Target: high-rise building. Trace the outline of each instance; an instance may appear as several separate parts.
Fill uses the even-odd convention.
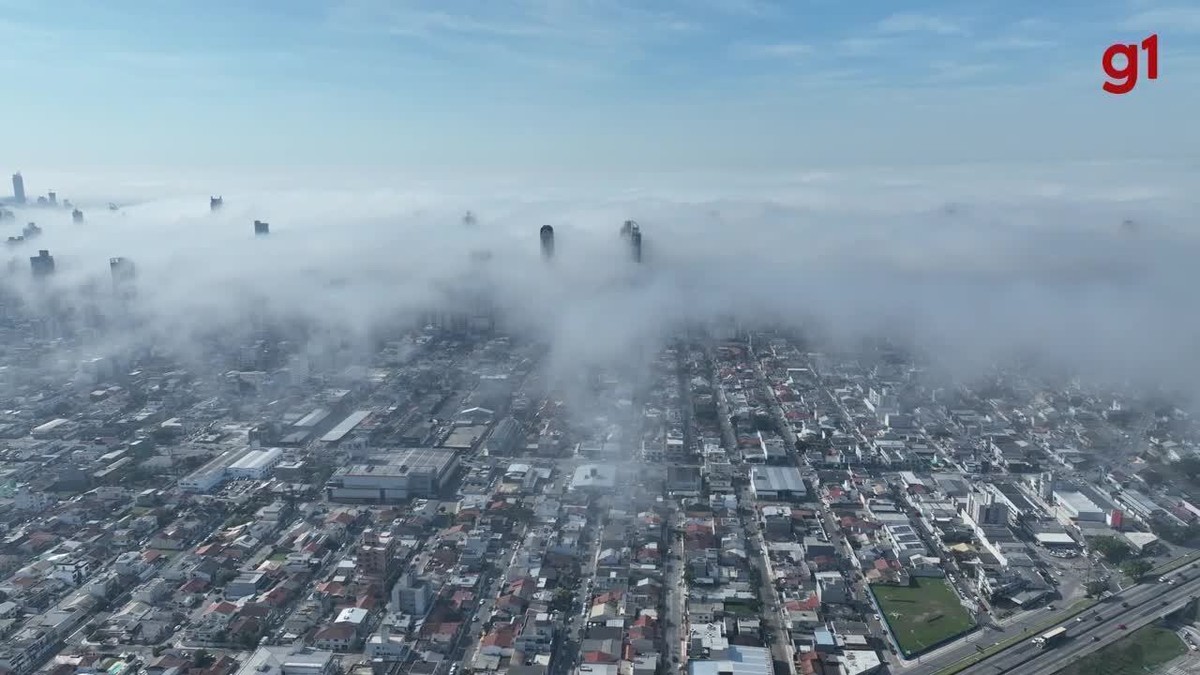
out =
[[[554,237],[554,230],[552,226],[547,224],[542,226],[540,230],[540,237],[542,254],[544,258],[548,260],[553,257],[555,244]]]
[[[463,218],[463,224],[467,226],[473,226],[477,223],[476,217],[473,212],[467,211]]]
[[[55,206],[57,205],[57,195],[55,191],[48,191],[48,200],[50,205]]]
[[[30,257],[31,271],[34,277],[46,277],[52,275],[55,270],[55,265],[54,258],[50,255],[48,250],[39,250],[38,255]]]
[[[130,259],[122,257],[114,257],[110,259],[110,266],[114,287],[123,285],[133,280],[135,276],[135,268],[134,264]]]
[[[223,207],[223,196],[210,196],[210,211],[217,211]]]
[[[16,203],[21,204],[26,203],[26,196],[23,178],[20,172],[12,174],[12,181],[14,198]]]
[[[72,216],[73,222],[78,223],[83,222],[84,218],[83,212],[80,209],[76,208],[72,211]]]
[[[260,236],[269,234],[269,223],[258,220],[254,220],[254,230],[255,234]]]
[[[622,238],[625,239],[630,249],[630,253],[632,260],[636,263],[640,263],[642,259],[642,236],[640,231],[640,227],[634,220],[626,220],[620,231]]]
[[[1007,504],[996,500],[993,492],[989,488],[981,492],[971,492],[968,497],[968,514],[977,525],[1008,525],[1009,512]]]

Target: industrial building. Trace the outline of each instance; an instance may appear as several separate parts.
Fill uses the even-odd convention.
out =
[[[247,447],[225,451],[180,481],[179,486],[185,490],[202,493],[211,491],[229,480],[246,479],[261,479],[269,476],[271,471],[282,461],[283,451],[277,448],[263,449]]]
[[[333,444],[340,442],[352,431],[371,415],[371,411],[367,410],[357,410],[346,417],[320,439],[322,443]]]
[[[512,417],[505,417],[496,424],[485,444],[485,452],[489,455],[498,455],[503,456],[511,454],[524,439],[524,435],[520,423]]]
[[[1060,507],[1071,520],[1092,521],[1103,522],[1105,518],[1105,513],[1103,509],[1082,493],[1077,491],[1062,491],[1056,490],[1053,494],[1055,504]]]
[[[750,477],[751,488],[756,499],[771,501],[789,501],[794,502],[807,500],[808,492],[802,476],[798,468],[793,466],[755,466],[751,468]]]
[[[370,458],[370,463],[352,465],[338,469],[324,487],[329,501],[364,503],[394,503],[413,498],[427,498],[436,496],[460,464],[454,452],[433,448],[401,448],[376,454]]]
[[[227,478],[232,480],[243,479],[256,480],[266,478],[270,473],[283,459],[283,451],[279,448],[270,448],[268,449],[252,449],[246,452],[226,469]]]

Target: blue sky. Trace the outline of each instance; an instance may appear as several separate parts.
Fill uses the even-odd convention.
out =
[[[0,34],[5,140],[0,156],[14,168],[53,166],[390,166],[421,169],[774,169],[819,166],[1042,161],[1056,159],[1194,158],[1200,151],[1200,5],[1182,0],[986,0],[931,2],[820,0],[285,0],[127,1],[64,0],[52,4],[0,0]],[[1160,78],[1119,97],[1101,92],[1100,54],[1113,41],[1135,42],[1151,32],[1160,34]]]

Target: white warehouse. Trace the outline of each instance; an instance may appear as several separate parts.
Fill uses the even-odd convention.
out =
[[[251,449],[226,468],[227,478],[231,480],[246,479],[256,480],[266,478],[277,465],[282,461],[283,451],[279,448],[270,448],[266,449]]]
[[[1103,522],[1105,518],[1105,513],[1103,509],[1082,493],[1077,491],[1054,491],[1053,496],[1055,501],[1068,515],[1071,519],[1085,521],[1094,521]]]
[[[267,477],[274,468],[282,461],[283,451],[278,448],[263,449],[247,447],[235,450],[229,450],[219,455],[197,470],[180,481],[180,488],[189,491],[203,493],[211,491],[229,480],[244,479],[259,479]]]

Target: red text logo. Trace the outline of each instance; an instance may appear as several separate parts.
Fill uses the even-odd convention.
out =
[[[1139,71],[1138,64],[1139,45],[1117,43],[1108,47],[1103,54],[1102,62],[1103,70],[1109,81],[1103,83],[1103,90],[1111,94],[1126,94],[1132,91],[1136,85]],[[1151,80],[1158,79],[1158,34],[1152,34],[1140,42],[1140,49],[1146,52],[1147,58],[1146,77]]]

